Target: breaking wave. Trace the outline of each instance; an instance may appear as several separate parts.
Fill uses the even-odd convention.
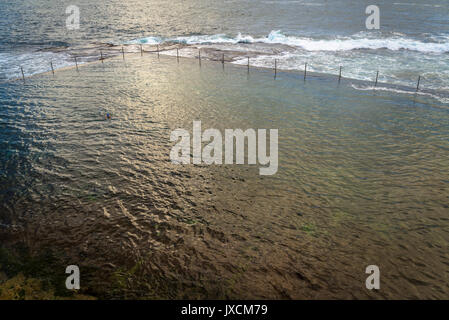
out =
[[[271,31],[268,36],[259,38],[239,33],[236,37],[230,37],[224,34],[183,36],[170,38],[152,37],[143,38],[131,41],[130,43],[155,44],[166,42],[173,42],[191,45],[206,44],[226,44],[249,43],[260,43],[281,44],[298,47],[308,51],[347,51],[361,49],[369,49],[373,50],[382,49],[386,49],[395,51],[402,50],[408,50],[426,53],[449,53],[449,41],[446,37],[445,40],[424,42],[406,37],[400,34],[395,34],[388,37],[376,37],[366,33],[361,33],[348,37],[338,37],[334,39],[315,39],[307,37],[289,36],[284,34],[279,30],[275,31]]]

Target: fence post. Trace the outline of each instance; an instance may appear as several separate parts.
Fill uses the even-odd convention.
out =
[[[418,78],[417,88],[416,89],[416,93],[419,89],[420,83],[420,77],[421,79],[420,75]]]
[[[159,44],[157,44],[157,48],[158,60],[159,58]]]
[[[305,63],[304,74],[304,80],[306,80],[307,70],[307,62]]]
[[[247,57],[247,62],[248,60],[247,66],[247,70],[249,74],[250,66],[250,59],[251,58]]]
[[[142,55],[143,57],[143,51],[142,44],[140,44],[141,57]]]
[[[50,65],[51,63],[51,68],[53,76],[54,76],[54,70],[53,65],[51,60]]]
[[[76,71],[79,72],[78,67],[77,61],[77,57],[75,55],[74,59],[75,57]]]
[[[101,55],[100,59],[102,62],[103,64],[103,59],[102,52],[100,49],[100,55]]]
[[[122,45],[122,55],[124,61],[125,59],[124,47]]]
[[[341,81],[342,71],[342,66],[340,66],[339,75],[338,83],[339,82]]]
[[[378,79],[379,72],[378,70],[376,74],[375,87],[377,87]]]
[[[20,67],[22,75],[23,82],[25,83],[25,79],[23,69],[20,65]]]
[[[179,64],[179,50],[177,47],[177,61]]]
[[[275,66],[274,70],[275,72],[274,77],[276,80],[277,72],[277,59],[275,59]]]
[[[201,67],[201,49],[199,49],[199,64]]]

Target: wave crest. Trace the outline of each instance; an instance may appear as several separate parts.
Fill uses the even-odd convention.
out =
[[[388,37],[379,37],[375,38],[367,34],[363,35],[357,34],[350,37],[340,37],[333,39],[315,39],[306,37],[288,36],[283,34],[280,30],[272,31],[268,36],[260,38],[255,38],[249,35],[243,35],[240,33],[235,37],[229,37],[223,34],[209,35],[200,35],[184,36],[169,38],[150,37],[134,40],[130,43],[140,43],[155,44],[165,42],[174,42],[192,45],[213,44],[261,43],[282,44],[297,47],[307,51],[345,51],[367,49],[375,50],[380,49],[385,49],[395,51],[406,50],[416,51],[426,53],[445,53],[449,52],[449,42],[424,42],[399,35],[395,35]]]

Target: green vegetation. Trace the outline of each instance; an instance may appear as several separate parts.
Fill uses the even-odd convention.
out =
[[[189,279],[180,280],[175,274],[171,275],[152,267],[152,256],[142,257],[135,263],[130,259],[121,264],[119,268],[105,269],[98,267],[88,267],[80,265],[81,277],[81,289],[77,291],[68,290],[65,286],[66,277],[65,270],[70,261],[67,257],[56,254],[50,250],[40,249],[38,254],[33,254],[24,246],[7,247],[3,245],[0,249],[0,300],[48,300],[79,299],[184,299],[201,299],[211,294],[203,288],[204,282],[209,282],[211,279],[201,279],[199,284]],[[222,297],[221,292],[217,288],[216,297]],[[247,266],[243,266],[241,272],[245,272]]]
[[[21,246],[17,246],[13,248],[8,248],[0,247],[0,300],[30,300],[41,299],[45,300],[60,299],[94,299],[94,297],[65,289],[65,283],[66,276],[64,272],[55,272],[55,270],[65,270],[65,267],[60,263],[58,258],[49,251],[39,255],[31,255],[28,250]]]
[[[55,293],[55,289],[48,286],[45,281],[34,278],[27,278],[21,272],[19,274],[10,279],[0,282],[0,300],[62,300],[66,299],[89,300],[96,299],[93,297],[74,293],[70,295],[58,296]]]
[[[312,223],[304,223],[301,229],[308,234],[313,235],[311,236],[315,235],[316,232],[316,228],[314,224]]]

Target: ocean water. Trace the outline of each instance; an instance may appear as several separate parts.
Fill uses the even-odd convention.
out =
[[[297,0],[288,1],[240,0],[228,1],[212,0],[164,1],[160,0],[102,1],[94,2],[81,0],[76,3],[80,10],[80,30],[67,31],[65,9],[74,3],[70,1],[26,1],[14,0],[0,3],[0,80],[20,77],[19,65],[23,67],[26,75],[50,70],[50,60],[56,68],[74,64],[74,55],[78,56],[80,62],[98,58],[100,49],[111,49],[105,45],[144,44],[149,45],[175,43],[196,47],[220,50],[233,57],[233,63],[245,63],[247,55],[252,57],[251,63],[258,66],[272,67],[274,59],[278,59],[278,68],[289,70],[303,70],[306,61],[311,71],[337,75],[342,65],[344,77],[372,82],[379,70],[379,81],[416,88],[418,76],[422,76],[421,87],[442,92],[434,96],[446,104],[449,75],[449,4],[446,0],[410,1],[397,2],[384,0],[376,2],[380,9],[381,25],[379,30],[367,30],[365,26],[365,9],[372,2],[355,0]],[[190,56],[197,54],[197,50],[183,50],[180,54]],[[234,58],[237,52],[245,57],[241,59]],[[140,49],[129,47],[130,51]]]
[[[63,254],[68,264],[79,264],[83,271],[95,267],[104,272],[120,272],[140,266],[138,275],[129,275],[127,294],[116,290],[100,294],[107,297],[184,298],[448,298],[449,232],[449,108],[444,90],[447,74],[447,1],[429,1],[409,3],[380,2],[382,30],[374,32],[363,31],[366,3],[359,1],[306,1],[140,1],[78,2],[81,12],[81,29],[75,32],[65,30],[65,8],[70,1],[1,2],[0,161],[0,236],[2,247],[24,242],[35,254],[49,248]],[[191,131],[193,120],[201,120],[203,129],[252,128],[279,129],[279,171],[273,176],[259,176],[259,165],[181,166],[170,163],[170,132],[178,127]],[[381,291],[365,290],[366,265],[377,264],[381,270]],[[369,75],[379,69],[382,82],[375,88]],[[24,66],[26,81],[16,80],[18,66]],[[140,43],[147,52],[161,45],[161,55],[146,52],[140,56]],[[415,92],[416,75],[422,74],[422,91]],[[336,80],[339,63],[344,66],[342,82]],[[306,57],[310,67],[306,81],[302,73]],[[279,70],[274,78],[273,58],[279,59]],[[48,73],[50,60],[57,69],[55,75]],[[79,57],[79,72],[73,66],[73,56]],[[110,59],[99,62],[99,49]],[[199,47],[204,58],[200,66],[197,57]],[[250,56],[251,66],[247,72],[245,56]],[[121,55],[122,44],[126,51],[125,60]],[[218,62],[224,52],[226,63]],[[177,47],[182,58],[175,58]]]

